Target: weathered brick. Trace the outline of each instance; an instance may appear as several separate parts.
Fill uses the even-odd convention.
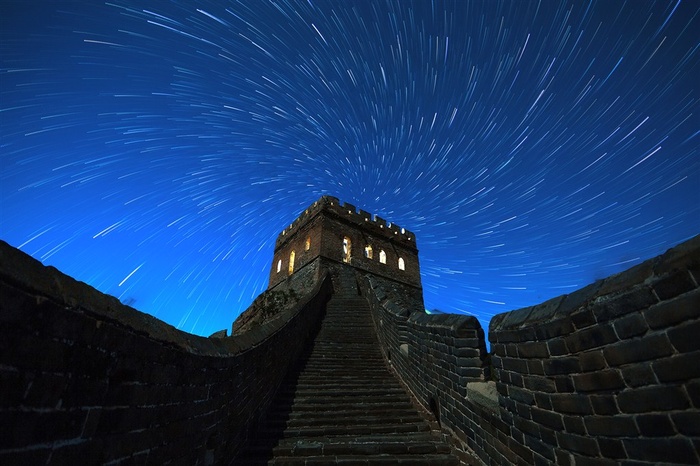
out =
[[[683,353],[700,350],[700,319],[698,320],[690,321],[668,330],[668,336],[671,343],[677,351]]]
[[[685,387],[692,404],[696,408],[700,408],[700,380],[692,380],[685,384]]]
[[[543,362],[545,374],[548,375],[555,375],[576,373],[581,371],[580,363],[578,357],[565,357],[561,358],[551,358]]]
[[[595,326],[580,330],[570,335],[565,338],[566,343],[571,352],[575,353],[609,344],[617,340],[617,337],[611,324],[600,324]]]
[[[605,347],[603,351],[606,360],[609,366],[614,367],[633,362],[646,361],[669,355],[673,353],[673,349],[669,340],[665,333],[655,333],[639,338],[635,338],[631,340],[623,341]]]
[[[611,415],[619,413],[616,401],[616,395],[611,395],[604,394],[602,395],[591,395],[590,400],[595,414],[602,415]]]
[[[693,436],[697,437],[700,436],[700,413],[696,410],[687,410],[683,412],[676,412],[671,414],[671,419],[672,419],[676,429],[680,434],[688,436]],[[673,435],[669,433],[668,435]]]
[[[585,426],[583,421],[583,417],[579,416],[573,416],[564,415],[563,418],[566,433],[567,432],[582,435],[586,435],[586,431]]]
[[[597,391],[616,390],[624,388],[625,385],[619,370],[607,369],[605,370],[580,374],[572,376],[574,384],[577,390],[587,392]]]
[[[700,351],[697,351],[689,353],[685,353],[654,361],[651,366],[660,382],[669,382],[689,380],[700,377],[700,364],[697,363],[700,361]]]
[[[566,344],[563,338],[556,338],[547,342],[549,352],[551,356],[559,356],[569,354]]]
[[[612,438],[600,437],[596,439],[602,456],[606,458],[615,459],[619,459],[628,458],[625,451],[621,440]]]
[[[648,385],[657,384],[656,377],[653,371],[650,363],[645,363],[641,364],[636,364],[630,365],[621,369],[622,376],[628,386],[633,388]]]
[[[563,427],[563,423],[562,416],[557,413],[533,407],[531,411],[532,420],[538,423],[553,429],[557,429],[561,430]]]
[[[557,412],[569,414],[592,414],[592,408],[590,402],[589,397],[585,395],[575,394],[552,394],[551,398],[553,410]]]
[[[578,456],[575,460],[575,466],[616,466],[619,464],[614,460],[606,458],[595,458],[584,456]]]
[[[699,288],[673,299],[657,304],[642,312],[648,325],[653,329],[666,327],[700,317],[700,288]]]
[[[536,453],[545,457],[550,460],[554,460],[554,447],[543,442],[539,439],[531,436],[525,435],[525,444],[529,447]]]
[[[556,387],[556,391],[559,393],[569,393],[574,392],[574,386],[571,377],[572,376],[564,375],[562,376],[557,376],[553,377]]]
[[[667,276],[652,283],[652,285],[654,290],[661,301],[664,301],[673,298],[689,291],[695,288],[695,284],[692,279],[688,270],[675,270]]]
[[[528,373],[532,375],[544,375],[544,369],[542,360],[535,359],[527,360],[527,365]]]
[[[668,414],[644,414],[636,416],[636,421],[642,436],[649,437],[671,436],[675,435],[674,427]]]
[[[694,447],[689,439],[685,438],[641,438],[639,439],[624,439],[623,443],[628,454],[629,458],[650,462],[657,462],[681,464],[697,464],[697,458]]]
[[[576,311],[570,315],[571,322],[572,322],[576,329],[581,330],[581,329],[595,325],[597,322],[592,310],[587,308],[583,308]]]
[[[590,437],[561,432],[557,432],[557,438],[559,445],[559,447],[576,453],[593,456],[598,456],[599,452],[598,445],[594,439]]]
[[[647,308],[652,305],[657,303],[658,301],[652,290],[647,286],[641,286],[613,297],[607,297],[596,303],[592,310],[599,324],[624,315]]]
[[[521,403],[528,405],[534,405],[534,395],[529,390],[525,390],[520,388],[511,386],[508,390],[508,393],[511,398]]]
[[[536,326],[535,329],[537,340],[548,340],[568,334],[574,331],[574,327],[570,318],[566,317],[567,318],[560,318],[551,322],[545,322]]]
[[[552,409],[551,401],[550,397],[548,393],[535,392],[535,402],[536,406],[542,409],[548,410]]]
[[[540,358],[540,359],[549,357],[549,353],[546,342],[527,342],[519,345],[518,348],[518,356],[522,358]]]
[[[552,393],[556,391],[556,385],[553,379],[545,377],[539,376],[525,376],[523,379],[525,388],[535,391],[543,392]]]
[[[677,409],[686,409],[689,405],[688,401],[682,388],[675,386],[652,386],[625,390],[619,394],[617,400],[620,410],[624,413],[645,413],[657,411],[667,411]]]
[[[613,321],[613,326],[619,338],[623,340],[628,338],[642,335],[648,331],[648,326],[644,318],[641,313],[635,312],[622,317]]]
[[[579,354],[579,358],[582,371],[586,372],[591,371],[598,370],[602,369],[606,367],[605,359],[601,350],[594,350]]]
[[[633,437],[638,436],[638,430],[633,417],[631,416],[615,415],[617,416],[587,416],[584,420],[588,434],[592,436],[615,437]]]

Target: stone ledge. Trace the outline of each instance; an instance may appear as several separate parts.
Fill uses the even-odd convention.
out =
[[[496,383],[493,381],[489,381],[485,382],[469,382],[466,387],[467,393],[466,398],[474,403],[493,411],[499,411],[499,406],[498,393],[496,387]]]

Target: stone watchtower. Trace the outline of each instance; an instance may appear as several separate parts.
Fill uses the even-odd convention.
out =
[[[414,234],[398,226],[347,203],[340,204],[336,197],[323,196],[302,213],[291,225],[283,230],[277,238],[270,273],[268,289],[283,288],[309,288],[319,277],[322,269],[328,269],[337,273],[342,270],[349,271],[347,265],[361,273],[378,276],[396,283],[422,296],[418,251]]]

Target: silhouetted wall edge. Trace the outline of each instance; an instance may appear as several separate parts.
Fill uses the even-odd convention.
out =
[[[548,464],[571,465],[658,464],[700,464],[700,248],[700,235],[657,257],[570,294],[557,297],[539,305],[497,315],[491,320],[489,336],[492,347],[492,376],[484,350],[483,330],[473,316],[427,315],[422,310],[401,301],[401,291],[393,289],[377,277],[360,277],[361,289],[370,302],[384,356],[420,404],[432,412],[467,464]]]
[[[108,462],[133,461],[159,464],[173,460],[188,464],[218,464],[230,462],[265,413],[283,377],[316,330],[333,286],[325,275],[294,308],[283,311],[281,317],[237,337],[205,338],[183,332],[153,317],[121,304],[117,299],[44,265],[0,240],[0,438],[0,464],[98,464]]]

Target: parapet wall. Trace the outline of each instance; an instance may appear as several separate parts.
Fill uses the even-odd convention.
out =
[[[382,236],[402,244],[407,247],[416,248],[415,243],[415,235],[411,232],[392,223],[388,223],[385,219],[360,209],[359,212],[355,205],[347,203],[341,203],[337,198],[330,196],[322,196],[319,200],[315,202],[287,227],[281,232],[276,241],[275,249],[277,249],[285,242],[287,237],[296,233],[297,229],[306,223],[322,210],[334,214],[355,225],[371,232],[376,236]]]
[[[363,279],[363,292],[370,301],[384,355],[419,402],[432,411],[463,457],[469,464],[555,464],[562,465],[667,464],[700,464],[700,249],[699,236],[627,271],[539,305],[495,316],[491,321],[489,335],[493,352],[491,382],[484,351],[483,331],[474,317],[430,315],[399,301],[401,294],[374,277]]]
[[[280,383],[316,329],[331,290],[330,280],[324,278],[294,308],[285,310],[280,318],[233,338],[204,338],[182,332],[159,320],[128,307],[116,300],[41,263],[0,241],[0,429],[0,464],[69,464],[136,463],[221,464],[233,459],[258,421],[263,417]]]

